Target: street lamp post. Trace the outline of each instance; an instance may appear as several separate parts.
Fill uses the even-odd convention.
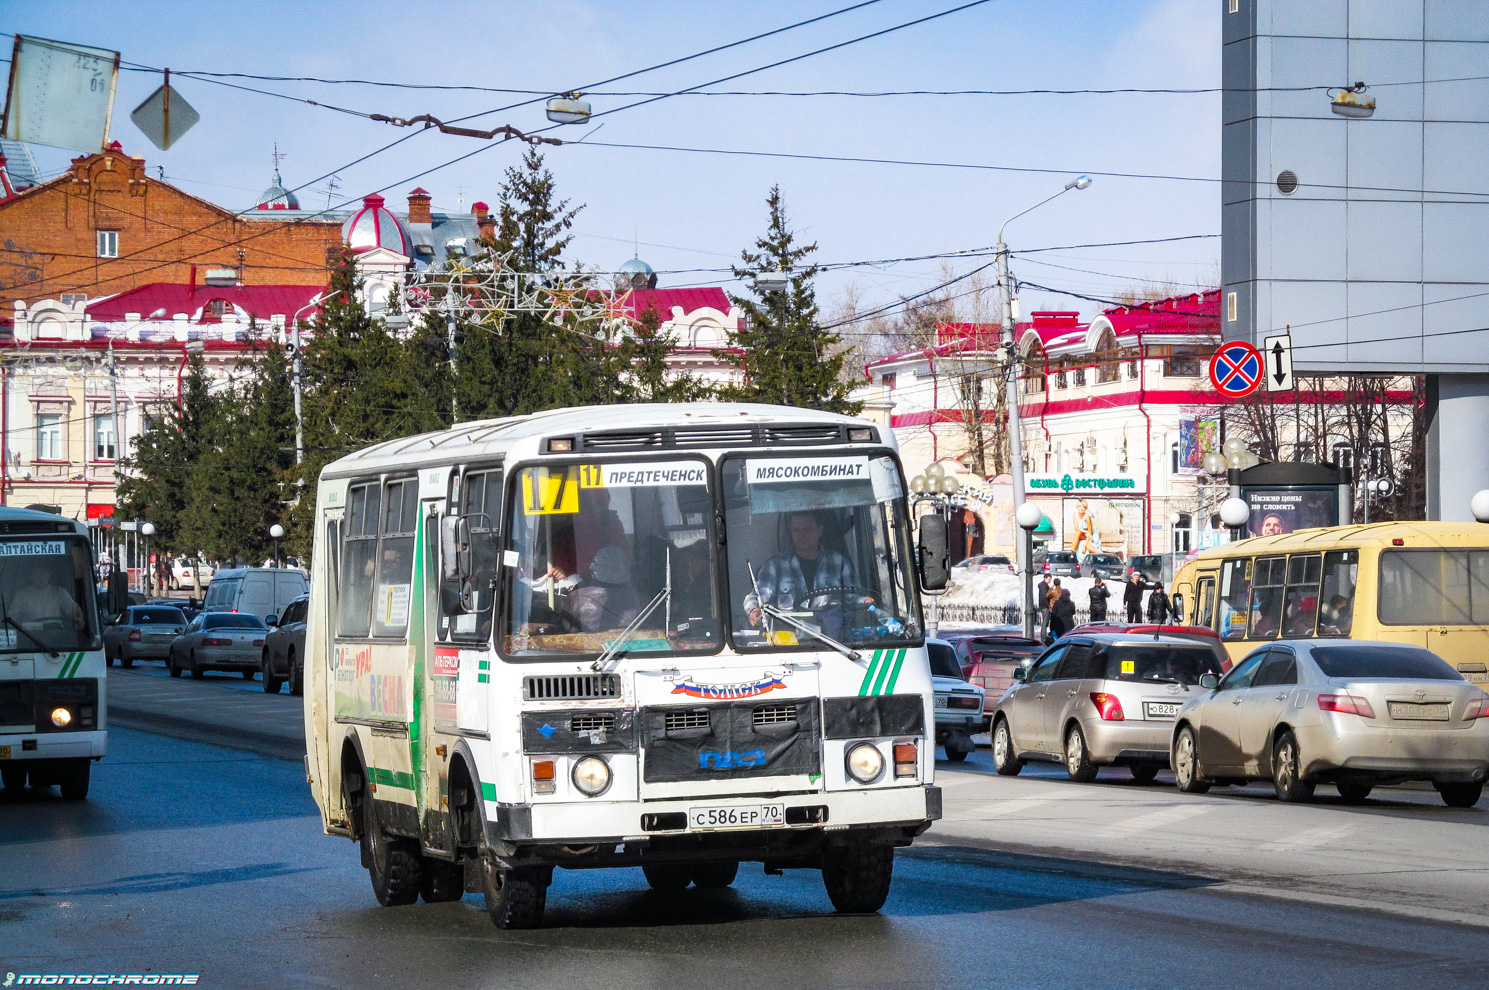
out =
[[[761,294],[776,293],[778,300],[776,338],[781,339],[787,312],[787,302],[785,294],[790,284],[789,277],[783,272],[764,272],[755,276],[752,284],[756,292]],[[783,397],[784,403],[789,405],[790,396],[788,391]],[[783,381],[787,388],[790,386]]]
[[[281,524],[274,524],[269,528],[269,533],[274,542],[274,559],[276,568],[281,567],[280,542],[286,532]]]
[[[948,518],[953,498],[961,490],[959,479],[947,472],[945,465],[938,461],[928,466],[922,474],[911,479],[912,502],[931,501],[938,515]],[[934,592],[925,592],[931,598],[929,613],[927,617],[927,636],[935,637],[939,630],[939,597],[945,590]]]
[[[1091,177],[1082,175],[1070,181],[1058,192],[1005,220],[1000,228],[995,249],[998,266],[998,276],[1002,291],[1002,342],[1003,358],[1006,365],[1005,395],[1010,443],[1010,470],[1015,501],[1025,498],[1024,465],[1015,341],[1014,283],[1009,268],[1008,250],[1003,234],[1009,223],[1073,189],[1083,190],[1091,185]],[[1028,590],[1032,552],[1021,541],[1015,551],[1021,591],[1021,609],[1025,617],[1026,635],[1030,628],[1030,609],[1031,597]]]
[[[1237,541],[1245,538],[1245,527],[1250,517],[1250,507],[1244,500],[1235,496],[1226,499],[1220,507],[1219,513],[1222,521],[1230,529],[1231,541]]]
[[[1032,560],[1033,533],[1043,521],[1044,514],[1039,505],[1025,501],[1019,504],[1015,512],[1015,521],[1023,533],[1018,549],[1025,560]],[[1029,639],[1033,638],[1033,611],[1029,606],[1033,599],[1032,578],[1032,568],[1022,568],[1019,579],[1020,591],[1024,604],[1021,614],[1024,638]]]
[[[150,538],[154,535],[156,528],[153,523],[146,521],[139,528],[139,532],[144,539],[145,583],[144,590],[147,597],[152,596],[154,571],[154,565],[150,553]]]

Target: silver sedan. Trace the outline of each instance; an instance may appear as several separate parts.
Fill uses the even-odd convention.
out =
[[[195,678],[202,678],[207,670],[237,670],[250,681],[258,673],[264,644],[268,629],[263,620],[252,614],[223,612],[205,612],[198,615],[181,635],[172,642],[167,664],[172,677],[179,677],[184,669]]]
[[[1252,652],[1216,684],[1212,674],[1201,682],[1209,690],[1181,710],[1173,726],[1172,759],[1176,783],[1181,791],[1202,793],[1214,783],[1239,783],[1255,779],[1272,779],[1278,798],[1287,801],[1308,801],[1319,783],[1333,784],[1345,801],[1364,801],[1374,786],[1413,780],[1430,780],[1450,807],[1471,807],[1478,802],[1489,770],[1489,696],[1429,650],[1411,645],[1379,642],[1294,640],[1278,642]]]

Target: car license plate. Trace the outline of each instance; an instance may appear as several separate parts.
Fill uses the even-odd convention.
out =
[[[934,699],[934,707],[943,709],[948,707],[948,699],[944,696],[936,696]]]
[[[1164,719],[1176,717],[1183,704],[1177,702],[1151,702],[1144,702],[1144,714],[1146,719]]]
[[[0,746],[0,759],[12,759],[11,746]]]
[[[145,637],[148,642],[157,643],[165,643],[170,642],[175,638],[169,634],[151,634]]]
[[[1449,706],[1445,704],[1422,704],[1390,701],[1388,705],[1390,716],[1397,720],[1418,720],[1449,721]]]
[[[715,807],[695,807],[688,810],[689,829],[699,830],[737,828],[755,828],[784,825],[784,806],[779,804],[768,804],[759,806]]]

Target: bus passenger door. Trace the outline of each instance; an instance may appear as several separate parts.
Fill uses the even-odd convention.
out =
[[[334,634],[339,598],[340,566],[343,507],[326,508],[312,556],[311,589],[303,664],[307,718],[306,746],[308,768],[314,779],[313,788],[319,790],[321,807],[336,809],[339,816],[342,788],[331,777],[332,751],[337,747],[330,744],[337,671]]]

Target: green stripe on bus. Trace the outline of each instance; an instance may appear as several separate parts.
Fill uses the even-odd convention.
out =
[[[884,651],[880,650],[876,650],[873,654],[860,687],[859,696],[866,696],[870,694],[875,673],[883,655]]]
[[[483,799],[487,801],[497,801],[497,794],[494,785],[490,783],[481,783],[481,791]]]
[[[883,692],[885,694],[893,694],[895,686],[907,652],[905,649],[900,649],[897,653],[887,684]]]
[[[409,790],[414,790],[414,775],[407,772],[390,770],[372,767],[369,772],[372,783],[382,786],[387,786]]]
[[[885,693],[885,686],[890,672],[893,666],[897,651],[893,650],[888,650],[876,676],[875,682],[871,690],[872,695],[881,695]]]
[[[60,679],[73,677],[76,673],[84,656],[84,653],[69,653],[64,661],[59,667],[58,678]]]

